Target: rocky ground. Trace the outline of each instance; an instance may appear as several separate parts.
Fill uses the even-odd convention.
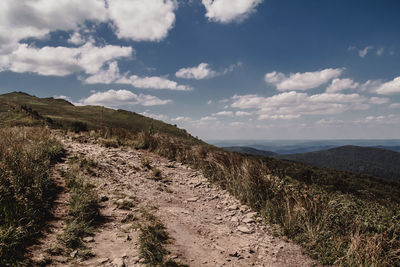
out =
[[[52,266],[65,266],[67,261],[71,266],[143,266],[138,250],[138,240],[139,232],[136,219],[140,216],[140,210],[146,210],[156,215],[166,227],[172,241],[168,246],[171,258],[191,266],[312,266],[317,264],[303,253],[300,247],[292,243],[273,236],[257,214],[241,204],[226,192],[209,183],[205,177],[199,172],[179,163],[173,162],[148,152],[129,148],[108,148],[92,143],[80,143],[67,138],[62,140],[69,156],[82,155],[97,163],[93,176],[88,178],[90,183],[96,185],[97,191],[102,198],[101,211],[106,220],[95,232],[94,236],[84,239],[95,256],[87,260],[59,258],[52,258]],[[56,220],[50,230],[32,252],[36,257],[45,253],[47,244],[54,242],[54,236],[60,231],[61,223]],[[68,196],[64,193],[58,198],[58,221],[66,209],[61,205]],[[150,168],[144,167],[148,161]]]

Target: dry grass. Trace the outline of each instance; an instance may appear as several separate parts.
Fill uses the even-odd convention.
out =
[[[150,150],[170,159],[178,160],[202,171],[208,179],[226,189],[243,202],[261,213],[267,221],[280,226],[281,232],[305,247],[311,256],[320,260],[323,265],[337,264],[344,266],[400,266],[400,188],[398,183],[342,172],[309,167],[301,164],[289,163],[263,157],[249,156],[227,152],[205,144],[195,146],[166,136],[142,134],[137,136],[136,142],[142,144]]]
[[[0,130],[0,242],[0,265],[3,266],[20,264],[23,258],[25,248],[39,232],[49,214],[52,199],[55,194],[55,187],[50,175],[50,170],[53,163],[61,158],[63,154],[63,149],[60,143],[51,137],[49,130],[42,128],[33,128],[17,127],[15,128],[4,128]]]

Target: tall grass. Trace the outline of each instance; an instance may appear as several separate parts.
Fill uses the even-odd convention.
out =
[[[167,136],[142,134],[137,135],[134,143],[168,158],[180,161],[202,171],[208,179],[226,189],[243,202],[261,213],[265,219],[271,223],[279,225],[282,233],[302,245],[312,257],[319,259],[323,265],[337,264],[343,266],[400,266],[400,184],[398,183],[372,177],[325,169],[315,168],[300,164],[290,163],[263,157],[249,156],[223,151],[207,144],[195,145]]]
[[[51,200],[55,193],[55,186],[50,174],[51,165],[63,155],[63,149],[60,143],[51,137],[49,130],[42,128],[20,128],[4,128],[0,130],[0,266],[11,266],[20,264],[23,260],[24,250],[31,240],[40,230],[50,209]]]

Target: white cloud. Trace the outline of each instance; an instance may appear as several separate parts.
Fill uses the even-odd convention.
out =
[[[395,78],[391,81],[384,83],[381,85],[376,89],[376,93],[385,95],[398,94],[400,93],[400,76]]]
[[[120,75],[118,65],[116,61],[112,61],[114,62],[109,63],[109,68],[105,70],[101,70],[93,75],[85,79],[85,82],[89,84],[109,84],[120,78]]]
[[[330,93],[337,92],[347,89],[354,89],[358,87],[359,85],[360,84],[355,82],[351,79],[347,79],[349,78],[342,79],[336,78],[335,79],[334,78],[326,91]]]
[[[179,69],[176,73],[175,76],[179,78],[190,79],[194,79],[198,80],[202,79],[206,79],[214,77],[217,75],[217,72],[209,68],[209,64],[207,63],[200,63],[199,65],[195,67],[183,68]]]
[[[293,73],[288,76],[282,73],[274,71],[266,74],[265,77],[265,82],[275,85],[278,91],[303,90],[315,88],[323,84],[328,82],[332,79],[337,77],[341,75],[344,69],[339,68],[335,69],[329,68],[320,71],[300,73]]]
[[[389,99],[388,98],[378,97],[372,97],[369,99],[369,103],[378,105],[383,104],[385,104],[389,102]]]
[[[161,120],[163,121],[168,120],[168,116],[163,114],[155,114],[148,111],[145,111],[141,113],[138,113],[144,116],[152,118],[157,120]]]
[[[174,0],[108,0],[109,10],[109,15],[117,29],[116,33],[119,38],[131,39],[137,41],[159,41],[163,39],[167,36],[169,30],[173,27],[175,20],[175,16],[174,12],[178,7],[178,3]]]
[[[33,72],[42,75],[46,75],[65,76],[77,72],[84,71],[85,73],[92,74],[98,72],[105,63],[111,60],[123,57],[130,57],[133,50],[131,47],[125,47],[109,45],[101,47],[94,46],[91,42],[77,48],[63,47],[51,47],[47,46],[40,48],[33,47],[26,44],[19,44],[17,49],[8,55],[0,66],[0,70],[10,70],[14,72]]]
[[[367,80],[367,81],[359,86],[358,91],[365,92],[370,92],[375,93],[376,89],[380,87],[382,85],[382,81],[380,80]]]
[[[172,101],[170,100],[163,100],[155,96],[150,95],[138,94],[140,95],[135,94],[130,91],[126,90],[111,90],[113,89],[103,92],[96,92],[87,98],[80,100],[80,103],[84,105],[102,105],[112,107],[116,107],[128,105],[141,105],[145,106],[164,105]]]
[[[385,48],[383,47],[379,48],[376,52],[376,53],[378,56],[382,56],[384,52]]]
[[[199,120],[202,121],[214,121],[217,119],[215,117],[211,116],[207,116],[203,117]]]
[[[189,117],[179,116],[178,117],[171,119],[171,121],[176,122],[189,122],[193,120]]]
[[[84,37],[82,37],[82,35],[78,32],[74,32],[70,37],[68,40],[68,42],[76,45],[81,45],[85,43],[86,41]]]
[[[399,109],[400,107],[400,103],[393,103],[389,105],[389,108],[392,109]]]
[[[368,116],[361,120],[358,120],[354,122],[357,124],[369,124],[373,125],[382,124],[393,124],[400,123],[400,115],[396,114],[391,114],[387,115],[373,116]]]
[[[233,116],[233,112],[231,111],[220,111],[222,112],[218,112],[212,115],[221,116]]]
[[[233,102],[230,107],[242,109],[255,109],[255,113],[259,115],[258,119],[291,119],[298,118],[302,115],[313,115],[318,114],[322,115],[327,114],[339,114],[349,110],[364,110],[369,108],[368,102],[367,98],[358,94],[341,94],[337,93],[333,94],[329,93],[316,94],[310,96],[305,93],[299,93],[294,91],[290,91],[269,97],[264,97],[256,95],[244,95],[240,96],[236,95],[232,97]]]
[[[325,127],[340,126],[344,124],[344,122],[343,120],[339,120],[332,118],[328,119],[322,119],[316,122],[315,124],[320,125]]]
[[[85,82],[90,84],[99,83],[109,84],[113,83],[118,84],[129,84],[133,86],[138,88],[149,89],[163,89],[183,91],[190,91],[194,89],[184,85],[180,85],[176,82],[168,79],[164,77],[155,76],[147,77],[140,77],[136,75],[132,75],[129,77],[120,74],[117,62],[111,62],[108,69],[104,70],[101,70],[93,75],[85,79]]]
[[[365,58],[365,57],[372,48],[373,50],[373,46],[366,46],[368,47],[363,48],[365,49],[359,50],[359,55],[361,58]]]
[[[133,75],[128,78],[122,78],[116,81],[116,83],[125,84],[130,84],[135,87],[139,88],[150,89],[165,89],[172,90],[185,91],[189,91],[193,90],[193,88],[189,86],[184,85],[180,85],[176,82],[168,79],[164,77],[155,76],[147,77],[140,77],[136,75]]]
[[[13,51],[17,46],[19,40],[30,37],[41,38],[45,37],[50,32],[56,30],[65,30],[63,31],[75,30],[83,23],[87,20],[96,21],[107,21],[107,12],[105,8],[105,2],[100,0],[87,0],[83,1],[79,0],[33,0],[2,0],[0,4],[0,53],[3,54]]]
[[[206,16],[210,21],[214,21],[223,23],[227,23],[235,21],[240,22],[247,18],[250,14],[254,12],[256,8],[263,0],[201,0],[206,9]]]
[[[232,64],[227,68],[225,68],[223,72],[222,71],[221,75],[224,75],[234,71],[235,69],[240,67],[244,65],[243,64],[241,61],[236,62],[238,63]]]
[[[235,115],[239,117],[244,116],[250,116],[254,114],[251,112],[241,111],[237,111],[236,110]]]

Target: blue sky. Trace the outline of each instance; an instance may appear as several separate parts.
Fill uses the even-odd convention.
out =
[[[41,97],[53,96],[67,99],[77,105],[102,105],[130,110],[175,124],[204,139],[335,139],[400,138],[400,15],[400,2],[395,0],[376,1],[264,0],[67,0],[3,0],[0,5],[0,93],[23,91]]]

